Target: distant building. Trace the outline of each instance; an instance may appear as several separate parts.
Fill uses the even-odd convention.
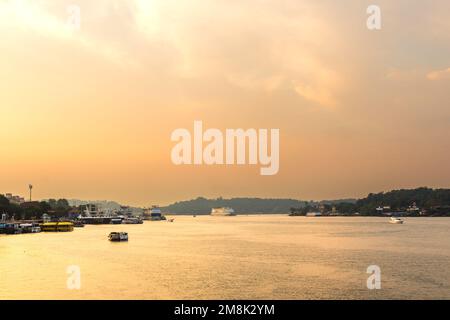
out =
[[[81,211],[80,208],[70,208],[70,210],[68,212],[68,218],[72,220],[76,219],[77,218],[81,215]]]
[[[146,218],[151,218],[151,208],[144,208],[143,211],[143,217]]]
[[[118,214],[118,215],[130,217],[133,216],[133,211],[131,207],[127,206],[121,206],[119,211]]]
[[[116,210],[112,208],[102,208],[102,210],[101,210],[103,215],[106,216],[113,216],[117,215],[117,210]]]
[[[326,208],[324,204],[320,204],[318,208],[320,213],[324,214],[326,212]]]
[[[392,215],[391,208],[390,206],[382,206],[384,207],[378,206],[376,209],[377,214],[380,215]]]
[[[415,201],[412,205],[407,208],[408,215],[409,214],[414,215],[419,215],[421,214],[421,210],[417,207]]]
[[[79,207],[80,212],[82,216],[89,217],[95,217],[100,216],[100,211],[98,205],[94,204],[84,204]]]
[[[7,193],[3,196],[7,199],[8,199],[11,204],[21,205],[21,204],[25,202],[25,200],[24,198],[17,195],[13,195],[12,193]]]
[[[25,201],[23,202],[19,205],[23,208],[36,209],[40,208],[40,202],[38,201],[31,201],[31,202],[29,201],[25,202]]]

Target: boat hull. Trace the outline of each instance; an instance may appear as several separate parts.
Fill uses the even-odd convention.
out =
[[[213,208],[211,211],[211,216],[234,216],[236,215],[234,210],[232,208],[226,207],[222,207],[224,208]]]
[[[388,223],[395,224],[402,224],[405,222],[403,221],[391,221]]]

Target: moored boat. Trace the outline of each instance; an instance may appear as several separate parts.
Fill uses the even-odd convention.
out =
[[[96,225],[107,224],[111,224],[111,220],[115,217],[107,216],[81,216],[77,218],[80,221],[84,224],[86,225],[91,224]]]
[[[113,224],[120,224],[124,223],[124,220],[122,218],[118,217],[116,218],[112,218],[110,223]]]
[[[389,221],[389,223],[394,224],[403,224],[404,222],[403,220],[398,217],[391,217]]]
[[[234,216],[236,215],[234,209],[233,209],[229,207],[221,207],[219,208],[212,208],[211,212],[211,216]]]
[[[322,216],[322,213],[320,212],[308,212],[306,215],[306,217],[318,217]]]
[[[0,224],[0,234],[6,234],[10,235],[15,234],[21,234],[22,232],[22,230],[19,223],[2,223],[4,224]]]
[[[142,219],[135,217],[130,217],[126,218],[122,220],[122,224],[141,224],[143,223]]]
[[[41,228],[40,228],[39,224],[35,223],[23,223],[19,225],[19,226],[22,231],[21,233],[37,233],[41,232]]]
[[[46,222],[48,223],[43,223],[41,226],[41,230],[45,232],[70,232],[74,230],[74,224],[71,222]]]
[[[82,221],[77,220],[73,222],[74,226],[74,227],[79,228],[83,227],[85,226]]]

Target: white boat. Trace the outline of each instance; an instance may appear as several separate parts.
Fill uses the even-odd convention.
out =
[[[391,217],[389,223],[394,224],[403,224],[404,222],[403,220],[398,217]]]
[[[155,205],[154,205],[150,208],[145,208],[143,212],[142,219],[143,220],[157,221],[166,220],[166,218],[162,213],[162,211],[159,206]]]
[[[123,218],[118,217],[116,218],[112,218],[110,223],[113,224],[122,224],[123,222]]]
[[[122,220],[122,224],[142,224],[143,222],[140,218],[134,217],[127,217]]]
[[[306,217],[318,217],[322,216],[322,213],[320,212],[308,212],[306,215]]]
[[[234,210],[232,208],[228,207],[221,207],[219,208],[212,208],[211,213],[212,216],[234,216],[236,215]]]
[[[24,223],[19,225],[19,226],[22,230],[22,233],[37,233],[41,232],[41,228],[40,228],[39,224],[35,223]]]

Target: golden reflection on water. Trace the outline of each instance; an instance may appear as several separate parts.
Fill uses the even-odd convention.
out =
[[[292,217],[277,215],[227,217],[193,216],[175,217],[175,222],[147,222],[143,225],[115,225],[87,226],[70,233],[45,233],[8,236],[0,235],[0,299],[380,299],[389,298],[412,299],[450,298],[450,240],[450,218],[408,218],[404,225],[392,225],[384,218],[323,217],[319,218]],[[366,285],[368,265],[380,265],[382,276],[382,290],[368,290]],[[81,289],[67,290],[67,266],[78,265],[81,271]],[[110,231],[127,231],[130,238],[129,243],[111,243],[106,239]]]

